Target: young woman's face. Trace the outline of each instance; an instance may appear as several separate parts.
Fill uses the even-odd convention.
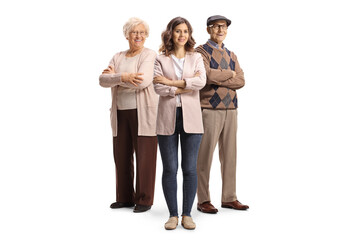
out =
[[[177,25],[173,31],[172,35],[172,39],[174,43],[177,47],[184,47],[188,40],[189,36],[189,31],[187,25],[184,23]]]

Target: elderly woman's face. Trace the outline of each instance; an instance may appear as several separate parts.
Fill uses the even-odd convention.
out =
[[[137,49],[142,48],[145,42],[146,38],[146,30],[143,24],[140,24],[136,26],[130,31],[128,39],[129,43],[131,49]]]

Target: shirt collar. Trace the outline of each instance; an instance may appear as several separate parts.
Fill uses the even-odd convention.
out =
[[[210,45],[218,49],[224,49],[224,44],[222,44],[222,48],[220,48],[218,44],[210,39],[209,38],[208,42]]]

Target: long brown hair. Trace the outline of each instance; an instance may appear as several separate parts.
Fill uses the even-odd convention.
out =
[[[194,47],[196,43],[192,35],[193,30],[192,27],[188,21],[184,18],[180,17],[176,17],[169,22],[165,31],[163,31],[161,35],[162,43],[160,47],[159,52],[163,53],[167,56],[168,56],[174,52],[175,46],[172,38],[172,34],[174,29],[177,25],[185,23],[187,25],[189,33],[189,37],[187,42],[185,45],[185,50],[188,51],[192,52],[194,51]]]

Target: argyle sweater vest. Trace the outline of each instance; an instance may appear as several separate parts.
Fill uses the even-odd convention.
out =
[[[208,43],[196,47],[196,51],[202,54],[204,62],[205,67],[207,71],[207,83],[204,88],[200,92],[200,99],[202,108],[213,109],[235,109],[238,107],[236,90],[231,88],[227,86],[222,86],[222,82],[227,78],[228,79],[232,78],[232,72],[229,70],[236,71],[236,65],[239,66],[237,59],[234,53],[229,51],[227,48],[219,49],[214,47]],[[213,74],[211,76],[212,80],[210,81],[209,71],[213,70],[218,70]],[[236,89],[240,88],[237,85]]]

